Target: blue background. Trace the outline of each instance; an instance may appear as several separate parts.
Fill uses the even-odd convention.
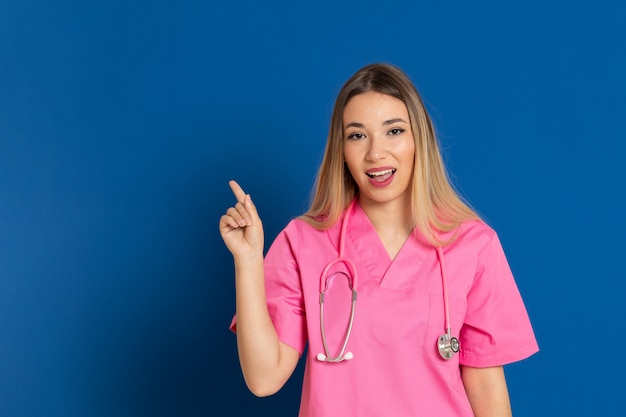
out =
[[[447,163],[456,185],[500,235],[535,328],[542,351],[528,360],[506,367],[515,416],[598,415],[623,413],[625,328],[623,306],[625,212],[624,125],[626,82],[626,8],[620,1],[358,1],[279,2],[131,1],[0,1],[0,415],[25,417],[178,416],[234,415],[297,415],[302,368],[273,398],[257,399],[245,389],[237,360],[235,338],[228,328],[234,309],[233,262],[218,233],[218,218],[234,200],[226,182],[234,177],[251,193],[264,219],[268,244],[289,219],[305,210],[322,153],[333,99],[344,81],[362,65],[382,60],[403,67],[417,84],[438,127]]]

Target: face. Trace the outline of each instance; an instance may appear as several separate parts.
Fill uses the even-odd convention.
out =
[[[343,146],[345,162],[352,176],[358,185],[361,204],[398,202],[405,203],[410,195],[409,188],[413,174],[415,150],[415,145],[408,112],[404,102],[391,96],[376,92],[367,92],[351,97],[344,110],[343,121]]]

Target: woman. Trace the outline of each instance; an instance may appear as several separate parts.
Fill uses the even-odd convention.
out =
[[[220,232],[235,261],[236,315],[231,327],[236,333],[240,361],[247,387],[258,396],[271,395],[281,388],[293,372],[301,355],[307,352],[300,416],[508,416],[512,414],[502,365],[526,358],[538,350],[530,322],[497,236],[454,191],[446,175],[432,123],[415,87],[400,69],[381,63],[360,68],[343,86],[334,106],[324,158],[318,176],[310,211],[286,225],[263,258],[263,225],[249,195],[234,181],[229,182],[238,202],[220,218]]]

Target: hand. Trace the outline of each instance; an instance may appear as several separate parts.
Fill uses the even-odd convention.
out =
[[[221,235],[227,247],[235,259],[240,258],[259,256],[263,257],[264,241],[264,237],[262,223],[260,218],[249,194],[246,194],[236,181],[229,181],[229,184],[238,202],[234,207],[230,207],[220,219],[219,226]]]

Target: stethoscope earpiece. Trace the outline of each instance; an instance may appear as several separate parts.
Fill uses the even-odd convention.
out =
[[[323,353],[319,353],[316,357],[318,361],[333,362],[333,363],[340,362],[353,359],[353,354],[350,352],[346,352],[346,353],[333,358],[334,357],[329,357],[327,356]]]

